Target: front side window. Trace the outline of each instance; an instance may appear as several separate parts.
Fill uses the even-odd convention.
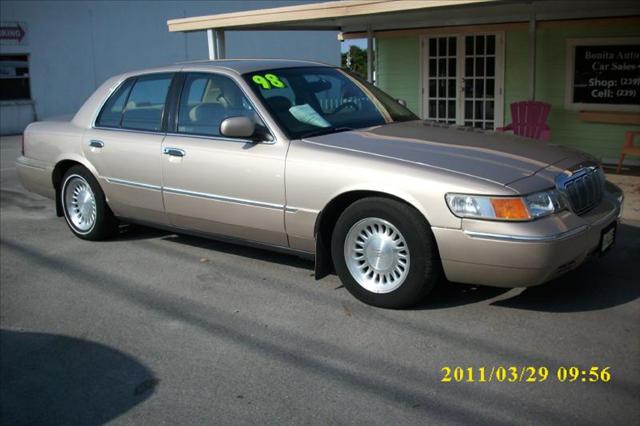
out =
[[[208,74],[189,74],[185,81],[180,100],[178,115],[178,133],[184,133],[209,136],[220,136],[220,125],[226,118],[238,116],[245,116],[254,120],[257,125],[263,125],[260,119],[238,85],[230,78],[224,75]]]
[[[368,83],[339,69],[324,67],[304,67],[267,70],[250,73],[243,76],[252,89],[261,100],[288,136],[295,139],[347,130],[363,128],[393,122],[417,120],[416,116],[390,96]]]
[[[105,104],[96,121],[96,125],[103,127],[125,128],[134,130],[161,131],[162,127],[162,121],[167,95],[173,76],[172,74],[159,74],[155,75],[143,76],[126,81],[109,99]]]

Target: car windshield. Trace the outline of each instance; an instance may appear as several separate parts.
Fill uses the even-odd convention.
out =
[[[341,69],[326,67],[303,67],[257,71],[243,76],[280,126],[290,138],[295,139],[373,126],[393,122],[417,120],[416,116],[393,98],[374,86]]]

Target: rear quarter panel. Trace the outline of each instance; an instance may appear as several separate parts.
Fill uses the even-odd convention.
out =
[[[43,121],[30,124],[25,131],[25,152],[24,156],[30,159],[45,163],[52,167],[62,159],[83,158],[80,145],[84,129],[78,127],[69,122]]]

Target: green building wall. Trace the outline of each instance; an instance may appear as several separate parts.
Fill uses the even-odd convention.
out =
[[[396,37],[392,38],[382,38],[377,40],[377,60],[375,64],[377,83],[380,88],[397,98],[406,100],[408,108],[418,114],[420,110],[421,95],[420,90],[420,43],[418,37]]]
[[[579,119],[578,111],[564,109],[565,83],[566,38],[640,36],[640,30],[626,26],[588,26],[580,27],[572,25],[565,28],[541,28],[537,30],[536,61],[536,99],[552,104],[550,116],[548,120],[551,130],[551,142],[577,148],[588,152],[601,159],[610,161],[618,158],[623,141],[625,130],[640,130],[640,126],[616,124],[594,123],[585,122]],[[376,67],[379,87],[398,98],[405,99],[412,111],[419,113],[421,100],[420,85],[420,36],[381,38],[377,40],[377,50]],[[528,33],[526,29],[521,31],[505,31],[504,108],[504,124],[511,122],[510,103],[528,99]]]

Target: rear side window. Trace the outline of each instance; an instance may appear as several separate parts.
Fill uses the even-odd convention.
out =
[[[154,75],[139,77],[124,84],[106,103],[97,120],[97,125],[107,127],[118,127],[136,130],[160,131],[162,127],[162,122],[167,94],[173,77],[173,74],[158,74]]]
[[[103,127],[120,127],[121,118],[125,103],[129,94],[131,88],[133,84],[133,80],[128,80],[113,94],[105,104],[96,121],[96,125]]]

